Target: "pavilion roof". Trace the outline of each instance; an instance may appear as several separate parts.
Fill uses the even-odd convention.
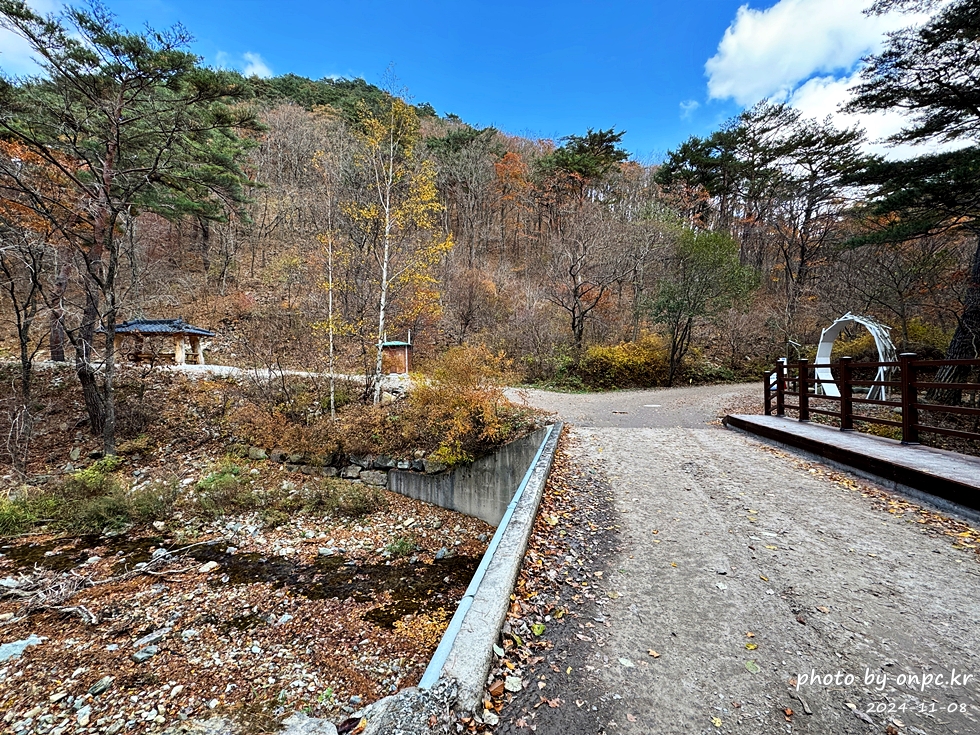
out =
[[[114,334],[179,335],[214,337],[215,333],[205,329],[188,324],[181,318],[175,319],[136,319],[114,325]]]

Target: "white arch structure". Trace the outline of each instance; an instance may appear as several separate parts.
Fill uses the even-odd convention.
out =
[[[848,312],[822,331],[814,363],[816,378],[832,382],[817,384],[824,394],[831,397],[840,397],[840,392],[831,372],[830,361],[834,342],[841,332],[846,328],[859,324],[869,331],[875,341],[880,362],[891,362],[897,360],[896,349],[889,335],[890,328],[870,317],[855,315]],[[870,399],[887,400],[887,386],[881,384],[888,379],[892,368],[878,367],[874,383],[869,389],[867,396]]]

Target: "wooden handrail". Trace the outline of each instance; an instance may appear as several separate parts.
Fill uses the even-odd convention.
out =
[[[896,362],[857,362],[846,356],[833,365],[812,365],[805,357],[792,366],[780,360],[774,369],[765,373],[765,415],[785,416],[786,409],[796,411],[798,420],[805,423],[814,414],[839,418],[841,431],[853,431],[855,422],[865,422],[901,428],[902,444],[917,444],[922,432],[959,438],[980,440],[980,433],[920,423],[919,411],[934,415],[980,417],[980,407],[922,403],[918,392],[930,390],[958,391],[963,393],[980,392],[980,383],[968,382],[947,383],[922,379],[920,371],[949,366],[980,367],[980,359],[956,360],[918,360],[916,353],[902,353]],[[891,400],[881,400],[854,396],[854,388],[871,387],[899,388],[899,395]],[[855,405],[872,405],[895,409],[901,412],[901,421],[854,413]],[[886,380],[855,379],[856,370],[891,368],[892,376]],[[833,367],[838,379],[817,378],[815,367]],[[836,384],[840,396],[819,395],[820,386]],[[813,399],[838,403],[840,411],[810,405]],[[797,398],[797,405],[788,405],[785,400],[787,396]]]

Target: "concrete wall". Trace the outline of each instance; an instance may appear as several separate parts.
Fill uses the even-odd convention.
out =
[[[505,445],[492,455],[480,459],[470,465],[437,475],[429,475],[392,469],[388,474],[388,489],[416,499],[479,518],[497,527],[543,440],[546,429],[541,429],[525,437]]]

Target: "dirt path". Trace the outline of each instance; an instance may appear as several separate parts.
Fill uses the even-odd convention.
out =
[[[594,500],[610,507],[618,549],[586,571],[599,599],[588,616],[574,622],[578,635],[561,634],[550,657],[580,662],[587,678],[549,681],[544,695],[562,700],[562,706],[503,710],[501,732],[520,732],[520,720],[537,726],[537,732],[558,732],[562,707],[594,712],[589,732],[620,733],[964,733],[980,733],[980,558],[967,539],[942,534],[933,515],[874,491],[863,493],[856,481],[709,424],[723,403],[750,400],[750,387],[720,387],[584,396],[529,393],[530,403],[559,412],[573,424],[569,462],[595,466],[606,481]]]

